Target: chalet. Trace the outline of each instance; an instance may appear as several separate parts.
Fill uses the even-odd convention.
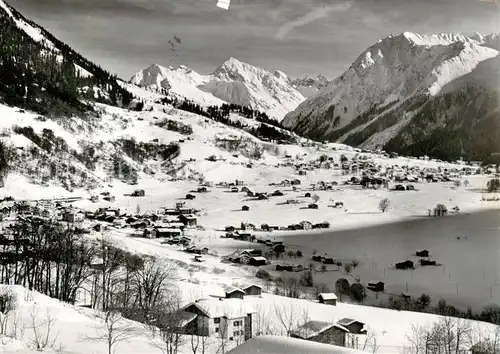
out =
[[[323,259],[324,258],[318,255],[313,255],[312,258],[312,260],[318,262],[322,262]]]
[[[272,195],[273,196],[282,196],[284,195],[283,192],[279,191],[281,190],[277,190],[273,192]]]
[[[231,188],[230,192],[234,193],[238,193],[239,191],[240,190],[236,187],[232,187],[234,188]]]
[[[197,225],[197,219],[195,215],[189,214],[183,215],[185,214],[181,214],[179,217],[179,219],[182,223],[188,227],[196,227]]]
[[[179,229],[175,229],[167,228],[156,227],[151,230],[151,237],[154,238],[167,238],[180,236],[183,232]]]
[[[53,212],[48,209],[44,209],[41,213],[41,216],[44,218],[51,218],[53,214]]]
[[[301,228],[301,229],[306,230],[311,230],[312,228],[312,223],[308,221],[303,221],[299,223],[299,224]]]
[[[419,263],[421,264],[419,265],[426,266],[436,266],[437,264],[437,262],[436,261],[432,261],[427,259],[420,259]]]
[[[239,288],[232,286],[227,286],[225,289],[225,298],[229,298],[233,299],[234,298],[243,299],[245,294],[245,291]]]
[[[409,184],[409,185],[406,186],[406,190],[409,191],[415,191],[415,189],[414,185]]]
[[[318,209],[318,204],[314,203],[310,204],[308,206],[309,209]]]
[[[365,324],[362,322],[349,318],[344,318],[340,320],[336,323],[347,329],[350,333],[355,334],[366,334],[367,332],[365,328]]]
[[[421,257],[429,257],[429,251],[427,250],[421,250],[423,251],[418,251],[416,252],[416,256]]]
[[[311,227],[314,229],[325,229],[330,228],[330,223],[328,222],[323,222],[315,224]]]
[[[144,197],[145,195],[145,191],[142,189],[137,189],[139,190],[135,190],[131,195],[131,196],[136,197]]]
[[[187,194],[185,198],[185,199],[189,200],[193,200],[197,197],[192,194]]]
[[[379,281],[379,282],[368,283],[367,287],[368,289],[376,292],[383,291],[385,286],[384,282]]]
[[[255,311],[244,300],[232,298],[233,299],[208,299],[198,300],[185,306],[181,311],[197,315],[190,322],[190,329],[191,333],[203,336],[209,336],[216,334],[220,337],[232,340],[239,338],[247,340],[255,335]]]
[[[249,260],[248,264],[253,266],[260,267],[258,266],[263,266],[267,264],[267,260],[265,257],[259,256],[255,256],[257,257],[251,257]]]
[[[414,263],[411,261],[407,260],[403,262],[396,263],[396,269],[413,269],[414,267]]]
[[[249,206],[245,205],[243,206],[242,207],[242,211],[249,211],[250,210]]]
[[[404,186],[400,184],[399,184],[395,186],[394,190],[399,191],[404,191],[406,190]]]
[[[318,301],[323,304],[326,304],[336,306],[337,300],[337,296],[333,293],[320,293],[318,296]]]
[[[208,191],[209,190],[205,187],[199,187],[197,190],[198,193],[207,193]]]
[[[245,193],[247,193],[247,197],[254,197],[255,195],[255,193],[253,191],[249,190]]]
[[[90,201],[93,203],[97,203],[99,200],[99,196],[95,195],[93,195],[92,197],[91,195]]]
[[[266,194],[262,193],[260,194],[258,194],[257,199],[260,200],[268,200],[269,198]]]
[[[342,326],[342,325],[319,321],[308,321],[291,332],[291,337],[294,338],[304,339],[317,342],[334,345],[345,347],[346,345],[346,337],[349,332],[349,330]]]
[[[241,230],[246,231],[254,231],[256,229],[255,225],[250,223],[246,223],[242,222],[241,225]]]
[[[240,252],[240,255],[247,255],[251,257],[260,256],[262,256],[262,250],[258,249],[247,249]]]
[[[311,193],[307,192],[308,193],[305,193],[304,197],[309,198],[311,197]]]
[[[254,295],[260,296],[262,292],[262,287],[259,286],[255,284],[251,284],[241,287],[241,289],[245,291],[245,295]]]
[[[295,185],[301,185],[301,181],[299,179],[295,179],[290,182],[290,183],[292,186]]]

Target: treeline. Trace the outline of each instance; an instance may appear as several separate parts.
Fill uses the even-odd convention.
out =
[[[162,297],[157,291],[164,290],[163,285],[173,277],[173,268],[166,264],[161,264],[157,261],[126,252],[115,247],[107,239],[90,242],[82,236],[83,231],[74,225],[54,222],[39,218],[24,219],[20,217],[14,225],[9,226],[9,233],[0,237],[0,281],[5,284],[17,284],[68,303],[74,304],[78,297],[83,297],[92,308],[105,310],[118,308],[125,312],[141,314],[144,318]]]
[[[289,131],[278,122],[271,119],[264,113],[250,108],[232,104],[224,104],[220,106],[210,106],[205,108],[198,104],[188,100],[180,100],[176,98],[164,98],[157,103],[169,104],[178,109],[186,111],[206,117],[229,126],[244,130],[260,139],[292,142],[295,140]],[[240,121],[232,121],[230,118],[230,113],[237,113],[249,119],[254,119],[262,123],[257,127],[250,127],[241,123]]]
[[[6,104],[32,110],[40,114],[52,116],[69,115],[80,115],[93,110],[88,104],[83,103],[84,99],[95,100],[114,105],[128,105],[132,98],[131,94],[119,86],[115,77],[89,61],[41,28],[42,34],[52,41],[59,51],[51,49],[42,42],[37,42],[25,33],[4,11],[0,11],[0,77],[0,97]],[[36,27],[38,26],[27,20],[11,8],[14,16],[31,24]],[[83,76],[76,69],[76,64],[92,74]],[[94,87],[100,88],[105,94],[99,95],[94,92]]]

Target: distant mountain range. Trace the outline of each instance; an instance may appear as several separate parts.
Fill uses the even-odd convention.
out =
[[[354,62],[348,70],[303,102],[293,111],[287,114],[282,123],[297,133],[314,139],[336,141],[371,149],[384,149],[413,154],[425,154],[445,158],[467,157],[484,159],[500,151],[499,109],[500,67],[500,38],[499,34],[466,36],[453,34],[425,35],[406,32],[398,35],[392,35],[379,41],[362,53]]]

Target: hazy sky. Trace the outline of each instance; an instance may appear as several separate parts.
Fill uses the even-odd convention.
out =
[[[292,76],[324,74],[330,78],[340,75],[363,50],[385,36],[408,31],[423,33],[460,32],[466,34],[500,32],[500,3],[489,3],[476,0],[284,0],[232,0],[228,11],[216,7],[217,0],[6,0],[27,17],[40,24],[81,53],[125,79],[129,79],[133,73],[154,63],[163,65],[184,64],[201,73],[211,72],[226,59],[232,56],[242,61],[269,69],[279,69]],[[175,50],[171,50],[169,41],[175,42]],[[181,39],[181,44],[174,41],[174,35]]]

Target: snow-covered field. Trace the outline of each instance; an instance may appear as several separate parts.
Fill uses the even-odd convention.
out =
[[[0,105],[0,114],[7,117],[1,124],[4,141],[14,147],[26,149],[34,145],[28,138],[11,132],[13,125],[30,126],[38,133],[49,128],[73,149],[80,152],[82,145],[100,145],[98,154],[105,157],[112,154],[112,142],[121,138],[132,138],[139,142],[152,142],[155,138],[160,143],[179,142],[180,154],[167,169],[161,162],[152,159],[140,162],[132,161],[139,171],[138,185],[134,185],[109,178],[103,158],[94,171],[86,170],[101,182],[69,192],[55,181],[50,181],[43,186],[33,183],[33,178],[20,169],[11,172],[0,191],[0,196],[32,200],[60,197],[82,197],[72,205],[87,211],[101,207],[115,207],[132,214],[156,212],[162,207],[174,207],[176,202],[185,202],[186,206],[201,210],[197,223],[205,229],[186,231],[195,245],[209,246],[210,255],[204,256],[205,263],[194,263],[191,255],[180,251],[178,246],[160,244],[159,240],[142,238],[128,229],[112,228],[102,234],[94,232],[88,238],[106,237],[118,246],[129,251],[173,261],[177,268],[177,285],[185,295],[184,300],[190,301],[220,292],[219,285],[255,282],[255,267],[220,262],[220,256],[250,245],[243,242],[222,238],[224,228],[229,225],[238,227],[243,221],[259,226],[264,223],[285,227],[306,220],[312,223],[329,222],[331,227],[321,231],[275,231],[271,234],[255,231],[256,236],[280,237],[285,241],[300,238],[304,253],[308,258],[311,253],[306,240],[311,240],[310,248],[321,247],[327,233],[427,216],[428,210],[441,202],[450,209],[458,204],[461,213],[497,209],[499,203],[482,201],[482,190],[490,177],[482,175],[461,177],[462,186],[455,188],[452,182],[415,182],[416,191],[393,192],[386,189],[367,189],[343,183],[354,175],[343,175],[335,165],[344,154],[350,161],[363,154],[377,166],[417,166],[421,168],[460,168],[464,166],[440,162],[405,158],[389,159],[379,154],[363,153],[339,144],[278,145],[261,141],[245,132],[184,111],[148,103],[152,111],[135,112],[99,105],[103,117],[97,123],[82,122],[79,128],[64,126],[52,121],[38,121],[36,115]],[[260,297],[249,297],[248,301],[262,312],[269,312],[275,335],[284,333],[273,313],[276,303],[307,314],[310,319],[327,321],[350,317],[366,322],[376,337],[380,352],[401,353],[412,324],[424,325],[438,320],[438,316],[389,310],[341,303],[334,308],[306,300],[296,300],[265,294]],[[29,309],[35,301],[43,314],[46,307],[54,307],[57,314],[59,338],[65,353],[97,353],[106,351],[105,344],[95,342],[82,344],[81,335],[89,332],[102,321],[94,313],[57,302],[36,294],[33,301],[20,301],[23,316],[29,320]],[[241,191],[231,192],[229,188],[209,187],[209,193],[195,193],[195,200],[185,200],[186,194],[200,186],[200,181],[213,183],[237,181],[242,181],[247,188],[258,193],[281,191],[285,195],[258,201]],[[146,332],[133,338],[129,344],[118,345],[116,353],[159,353]],[[366,254],[372,252],[370,243],[350,241],[350,247],[355,247],[357,253],[351,256],[362,260],[358,272],[372,267]],[[154,123],[166,119],[192,126],[193,132],[189,137],[160,127]],[[4,339],[3,349],[12,352],[27,352],[31,338],[27,329],[23,340]],[[325,154],[331,164],[316,167],[301,176],[293,165],[311,165]],[[93,204],[88,198],[105,191],[116,197],[114,202],[100,201]],[[336,182],[332,190],[312,190],[310,186],[321,181]],[[292,187],[269,186],[287,179],[302,181],[294,191]],[[390,199],[391,207],[386,213],[379,212],[378,205],[382,198]],[[315,198],[305,197],[306,192],[317,197],[318,210],[305,208]],[[229,149],[219,141],[241,141],[237,149]],[[144,189],[145,197],[124,196],[137,189]],[[491,246],[482,257],[487,258],[499,251]],[[386,249],[397,249],[395,240],[391,237]],[[407,254],[394,254],[394,261],[403,261]],[[451,215],[445,218],[451,223],[461,216]],[[335,202],[343,202],[343,208],[331,208]],[[15,288],[20,298],[24,300],[23,289]],[[462,257],[470,255],[471,249],[464,248]],[[333,284],[335,278],[324,278],[320,280]],[[289,199],[299,200],[299,204],[286,204]],[[455,276],[454,270],[447,266],[446,273]],[[256,150],[262,156],[258,159],[252,158]],[[153,174],[144,173],[145,167],[157,173]],[[241,211],[242,205],[247,205],[250,211]],[[218,161],[207,161],[212,154]],[[191,352],[185,346],[180,353]],[[368,271],[365,277],[377,275]],[[495,289],[492,296],[497,297],[499,292]],[[146,99],[150,93],[142,92]]]

